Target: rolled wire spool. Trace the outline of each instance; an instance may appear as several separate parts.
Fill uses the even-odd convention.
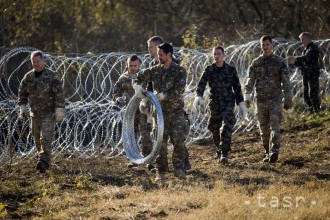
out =
[[[156,120],[157,120],[156,125],[157,125],[156,134],[156,140],[153,144],[153,147],[151,153],[145,157],[142,154],[136,142],[134,128],[135,114],[138,109],[141,99],[135,95],[131,99],[127,107],[125,112],[123,121],[122,138],[123,143],[125,151],[127,157],[132,163],[139,164],[145,164],[150,163],[155,160],[158,155],[160,150],[163,137],[164,127],[164,120],[162,111],[161,106],[156,95],[151,92],[146,92],[146,97],[151,101],[154,106],[157,115]]]

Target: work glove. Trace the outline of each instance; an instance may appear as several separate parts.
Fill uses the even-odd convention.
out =
[[[116,100],[117,103],[121,104],[125,104],[126,102],[126,96],[120,96],[122,97],[118,97]]]
[[[141,99],[145,98],[145,95],[144,95],[146,91],[145,92],[145,88],[144,90],[141,85],[135,85],[135,88],[134,86],[136,96],[140,98]]]
[[[198,96],[196,96],[194,100],[193,107],[196,108],[200,107],[201,104],[202,106],[202,97]]]
[[[246,95],[245,93],[245,103],[247,108],[250,108],[252,104],[252,101],[251,94],[247,93]]]
[[[162,93],[158,93],[157,96],[158,100],[160,101],[164,100],[166,96],[161,92]]]
[[[54,115],[53,113],[53,118],[54,122],[58,122],[62,121],[64,117],[64,113],[65,109],[63,108],[56,108],[55,111]]]
[[[29,116],[29,111],[26,105],[20,105],[19,108],[19,118],[24,118]]]
[[[248,110],[246,106],[245,102],[240,102],[239,105],[239,111],[240,115],[244,121],[247,117],[248,111]]]
[[[140,103],[139,108],[140,112],[144,114],[148,114],[149,113],[149,109],[147,105],[148,100],[149,99],[145,97],[145,99],[144,97]]]
[[[293,102],[291,98],[285,98],[284,101],[284,109],[287,110],[291,109],[293,105]]]

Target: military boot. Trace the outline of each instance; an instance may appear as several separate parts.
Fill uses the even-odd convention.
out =
[[[174,172],[174,176],[175,176],[181,179],[186,179],[186,174],[184,170],[185,169],[175,169]]]
[[[40,160],[37,162],[36,169],[41,173],[45,173],[49,168],[49,167],[48,163],[44,162],[46,161]]]
[[[278,154],[279,156],[278,152],[273,152],[270,154],[269,161],[271,163],[275,163],[278,159]]]

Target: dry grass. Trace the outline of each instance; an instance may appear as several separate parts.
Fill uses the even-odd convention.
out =
[[[261,162],[262,154],[262,149],[257,130],[241,135],[234,136],[230,163],[225,166],[217,164],[213,157],[215,152],[211,144],[205,146],[192,144],[189,148],[193,170],[189,171],[187,181],[181,181],[173,177],[171,172],[167,174],[167,187],[161,187],[154,183],[154,173],[146,172],[143,166],[133,170],[126,168],[127,161],[123,156],[109,160],[101,158],[80,159],[76,158],[56,158],[52,171],[44,175],[36,173],[34,169],[34,161],[26,161],[12,167],[10,171],[5,167],[0,171],[1,186],[0,191],[0,217],[7,219],[160,219],[319,219],[330,219],[330,168],[330,112],[328,111],[317,116],[296,115],[292,113],[285,117],[282,145],[279,162],[275,164],[266,164]]]

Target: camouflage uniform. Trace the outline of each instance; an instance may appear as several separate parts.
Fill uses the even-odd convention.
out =
[[[56,108],[64,108],[65,105],[62,84],[59,76],[57,73],[45,68],[42,72],[37,72],[33,70],[27,73],[24,77],[19,87],[18,102],[19,105],[25,105],[29,102],[30,106],[31,126],[32,132],[35,142],[36,147],[39,153],[39,160],[43,165],[45,169],[49,169],[51,162],[52,142],[54,131],[54,125],[53,116]]]
[[[186,70],[175,63],[173,61],[168,69],[163,69],[163,64],[159,64],[138,73],[137,81],[138,85],[144,82],[152,82],[154,91],[157,93],[162,93],[165,95],[165,99],[160,102],[162,108],[164,119],[164,134],[161,149],[159,155],[156,160],[156,166],[160,173],[167,171],[167,144],[169,137],[174,147],[172,161],[174,169],[184,169],[185,150],[185,143],[184,143],[189,131],[189,124],[187,116],[184,110],[184,101],[182,95],[185,89],[186,81]]]
[[[214,143],[217,149],[218,157],[221,153],[227,154],[231,149],[231,139],[233,127],[237,121],[234,114],[235,100],[237,105],[244,101],[242,93],[241,88],[240,82],[236,71],[234,67],[224,62],[224,66],[220,68],[214,63],[206,68],[202,75],[197,88],[197,96],[202,97],[206,86],[207,82],[211,90],[210,103],[211,116],[209,122],[208,129],[212,132],[213,136]],[[221,136],[220,133],[220,126],[221,128]]]
[[[276,55],[273,54],[269,56],[265,56],[261,55],[255,59],[253,61],[248,70],[248,80],[245,86],[245,93],[251,94],[254,86],[256,87],[257,111],[261,136],[266,155],[270,153],[278,153],[280,146],[281,137],[280,130],[280,124],[282,112],[282,99],[283,97],[282,90],[284,91],[285,99],[291,100],[292,96],[290,88],[289,71],[284,59]]]
[[[184,149],[185,153],[184,168],[186,170],[190,170],[191,168],[191,166],[189,158],[189,153],[187,148],[185,145]],[[149,63],[149,67],[151,67],[155,66],[159,64],[159,60],[158,59],[154,59]],[[153,92],[152,82],[148,82],[147,89],[149,91]],[[172,57],[172,62],[177,63],[175,64],[179,64],[178,60],[177,60],[173,58]],[[188,118],[188,115],[185,116]],[[167,165],[166,167],[168,167]]]
[[[138,145],[139,145],[142,152],[143,156],[145,156],[149,155],[152,150],[152,142],[150,137],[150,133],[152,129],[152,128],[151,124],[147,123],[147,115],[143,114],[138,111],[137,111],[135,119],[135,131],[139,133],[138,138],[139,136]],[[115,98],[123,96],[127,97],[126,98],[126,103],[130,102],[129,101],[133,96],[135,92],[133,87],[132,84],[134,80],[135,78],[136,80],[136,74],[129,74],[128,72],[124,72],[126,73],[122,74],[116,83],[114,89],[113,97]],[[122,106],[119,107],[122,107],[126,104],[118,104]]]
[[[304,51],[302,56],[296,58],[295,65],[300,68],[303,76],[304,99],[309,108],[311,112],[318,111],[320,110],[319,89],[319,84],[320,68],[318,64],[319,54],[319,49],[317,45],[312,42],[310,42],[307,47]]]

